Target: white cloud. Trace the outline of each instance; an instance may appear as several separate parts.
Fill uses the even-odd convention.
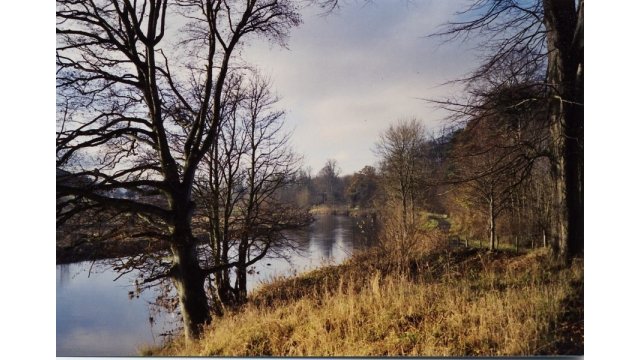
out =
[[[454,87],[438,85],[459,77],[471,69],[475,60],[465,48],[453,46],[440,46],[440,39],[425,37],[445,22],[452,19],[452,14],[462,6],[459,1],[412,1],[402,0],[373,2],[364,6],[362,2],[350,2],[343,6],[338,13],[323,17],[317,16],[318,10],[309,8],[303,10],[304,24],[299,28],[293,29],[287,51],[261,41],[244,51],[245,58],[271,77],[276,91],[283,99],[280,105],[289,111],[287,119],[291,128],[295,128],[292,140],[295,149],[304,154],[306,163],[316,171],[321,168],[327,158],[336,158],[345,174],[377,162],[371,150],[381,131],[400,118],[415,117],[424,120],[427,127],[436,128],[444,115],[419,98],[437,98],[453,95]]]

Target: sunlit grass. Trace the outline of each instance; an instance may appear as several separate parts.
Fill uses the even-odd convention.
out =
[[[309,211],[310,214],[315,215],[348,215],[350,209],[345,205],[329,205],[324,204],[320,205],[316,205],[312,207]]]
[[[411,274],[374,268],[375,258],[360,256],[343,265],[315,271],[295,279],[282,280],[266,286],[252,297],[252,301],[241,310],[218,319],[206,330],[202,340],[185,347],[180,338],[157,351],[156,355],[299,356],[365,356],[388,355],[458,356],[463,355],[528,355],[559,352],[556,348],[558,320],[563,312],[563,301],[575,290],[571,285],[582,282],[582,263],[575,263],[570,269],[557,267],[549,261],[545,250],[540,250],[517,256],[512,253],[489,254],[475,250],[463,250],[452,253],[443,253],[416,260]]]

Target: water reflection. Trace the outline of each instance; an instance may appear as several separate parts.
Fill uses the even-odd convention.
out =
[[[371,218],[358,218],[343,216],[324,215],[316,217],[314,222],[305,230],[300,232],[287,234],[290,238],[295,239],[297,251],[289,251],[287,259],[279,258],[272,258],[261,261],[254,268],[253,273],[248,275],[247,284],[249,291],[255,289],[261,284],[269,281],[276,277],[295,275],[321,266],[340,263],[347,259],[356,251],[372,245],[375,224]]]
[[[161,334],[170,330],[176,325],[169,314],[156,314],[150,304],[154,299],[154,292],[142,293],[140,297],[129,298],[128,294],[133,288],[132,284],[136,274],[128,274],[115,281],[117,274],[101,262],[82,262],[57,266],[56,299],[56,356],[114,356],[135,354],[139,347],[146,344],[160,344]],[[148,321],[153,317],[153,322]]]
[[[162,334],[172,331],[180,324],[176,314],[158,313],[151,304],[155,299],[154,291],[147,291],[130,299],[129,293],[135,290],[133,284],[137,275],[135,272],[123,276],[116,281],[117,274],[103,262],[83,262],[57,266],[56,287],[56,346],[57,356],[106,356],[135,355],[141,346],[162,343]],[[276,277],[294,275],[323,265],[340,263],[352,255],[354,251],[371,245],[372,236],[370,221],[342,216],[319,216],[307,230],[286,234],[296,246],[296,252],[289,249],[275,249],[278,254],[286,253],[287,258],[267,258],[257,263],[247,280],[248,291],[254,290],[263,283]]]

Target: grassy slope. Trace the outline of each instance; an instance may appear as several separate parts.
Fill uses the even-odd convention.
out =
[[[502,252],[491,254],[474,249],[436,254],[413,260],[411,276],[399,274],[383,255],[372,252],[358,256],[345,264],[317,270],[294,279],[281,280],[268,285],[252,296],[250,303],[241,310],[218,319],[206,331],[202,340],[187,346],[179,339],[151,352],[155,355],[318,356],[365,355],[498,355],[583,354],[582,299],[582,262],[578,261],[568,270],[550,264],[546,252],[540,250],[524,255]]]

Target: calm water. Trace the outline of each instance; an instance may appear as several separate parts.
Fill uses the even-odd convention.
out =
[[[129,292],[135,289],[132,283],[137,274],[128,274],[115,281],[117,274],[103,263],[80,262],[56,267],[56,338],[57,356],[104,356],[135,355],[141,346],[159,344],[163,341],[163,335],[175,329],[181,323],[175,314],[159,313],[150,304],[155,298],[153,291],[145,291],[137,297],[130,298]],[[264,259],[256,264],[253,274],[248,275],[248,290],[256,289],[262,283],[278,276],[287,276],[313,269],[323,265],[339,263],[350,257],[354,250],[365,248],[370,245],[368,237],[363,234],[360,225],[356,219],[343,216],[319,216],[307,231],[292,234],[299,249],[295,252],[288,252],[288,260],[278,258]]]

